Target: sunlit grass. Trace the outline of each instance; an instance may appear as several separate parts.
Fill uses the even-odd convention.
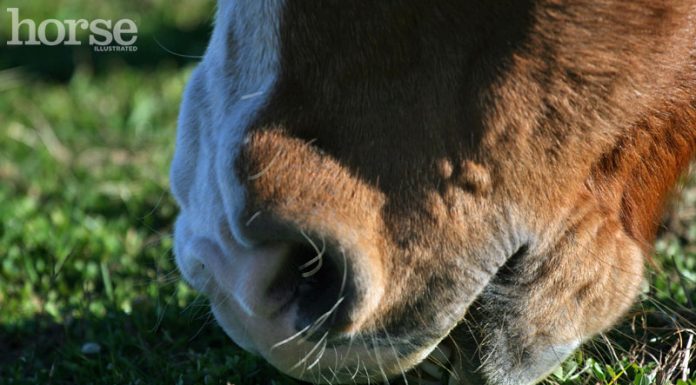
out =
[[[189,71],[169,68],[155,74],[123,69],[97,79],[88,72],[78,72],[67,85],[17,80],[0,95],[0,304],[0,383],[110,384],[121,383],[162,384],[191,383],[292,383],[261,362],[236,348],[211,321],[206,305],[179,280],[172,260],[170,231],[176,209],[168,193],[167,169],[172,152],[179,99]]]

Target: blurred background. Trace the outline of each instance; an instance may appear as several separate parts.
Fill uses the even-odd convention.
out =
[[[214,323],[203,300],[180,281],[173,262],[170,233],[176,209],[168,190],[168,167],[173,151],[176,121],[181,94],[191,70],[206,47],[216,5],[210,0],[133,0],[109,1],[65,0],[0,1],[0,384],[294,384],[262,362],[237,350]],[[645,385],[662,381],[696,385],[683,375],[692,364],[693,304],[696,299],[696,192],[689,176],[666,219],[656,250],[651,276],[641,301],[622,326],[591,343],[554,373],[548,384],[626,384]],[[46,19],[132,19],[138,26],[137,52],[115,53],[95,52],[87,42],[87,31],[78,31],[81,46],[6,46],[11,36],[11,18],[6,8],[18,7],[20,18],[40,22]]]

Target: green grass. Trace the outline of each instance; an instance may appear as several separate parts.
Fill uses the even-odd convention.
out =
[[[32,52],[17,63],[0,49],[0,384],[296,384],[263,362],[238,350],[211,320],[205,302],[180,281],[173,262],[170,234],[176,208],[168,192],[168,165],[171,158],[180,95],[191,68],[176,57],[144,50],[138,57],[116,56],[71,61],[65,69],[68,81],[55,82],[42,74],[42,67],[51,63],[50,51]],[[654,271],[641,303],[622,326],[587,345],[549,379],[548,384],[578,385],[651,384],[668,375],[677,379],[694,321],[693,304],[696,300],[696,201],[694,189],[686,189],[679,206],[657,244]],[[156,1],[92,2],[77,0],[63,3],[42,1],[20,3],[23,13],[37,17],[137,17],[149,30],[142,39],[145,47],[155,37],[177,41],[176,37],[209,22],[212,9],[210,2]],[[202,50],[204,40],[170,47],[178,51]],[[695,379],[676,384],[696,385]],[[4,1],[0,10],[14,4]]]
[[[261,362],[238,351],[210,319],[204,302],[179,281],[171,255],[171,227],[176,211],[168,192],[167,168],[171,157],[178,104],[189,69],[163,68],[156,74],[124,68],[99,78],[78,70],[68,85],[15,80],[13,86],[0,93],[0,256],[0,383],[106,384],[123,383],[161,384],[192,383],[223,384],[292,383]],[[98,343],[102,352],[88,355],[81,351],[87,343]]]

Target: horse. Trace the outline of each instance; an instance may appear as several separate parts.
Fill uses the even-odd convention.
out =
[[[451,362],[452,384],[525,385],[539,382],[586,340],[617,323],[636,299],[665,202],[695,153],[696,141],[696,1],[542,0],[502,1],[409,0],[219,0],[210,44],[190,79],[183,98],[170,177],[172,190],[181,210],[175,226],[175,257],[184,279],[209,298],[215,319],[237,345],[262,357],[287,375],[314,383],[370,383],[401,377],[432,354]],[[472,338],[462,337],[467,316],[476,318]],[[460,347],[458,355],[444,344],[452,338]]]

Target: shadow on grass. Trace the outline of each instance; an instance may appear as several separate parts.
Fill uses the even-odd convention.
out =
[[[142,301],[130,314],[109,308],[105,316],[70,319],[60,325],[47,316],[39,316],[18,324],[0,325],[0,383],[7,384],[257,384],[299,384],[280,374],[262,360],[251,356],[237,348],[212,320],[205,315],[198,317],[183,314],[181,309],[166,310]]]

